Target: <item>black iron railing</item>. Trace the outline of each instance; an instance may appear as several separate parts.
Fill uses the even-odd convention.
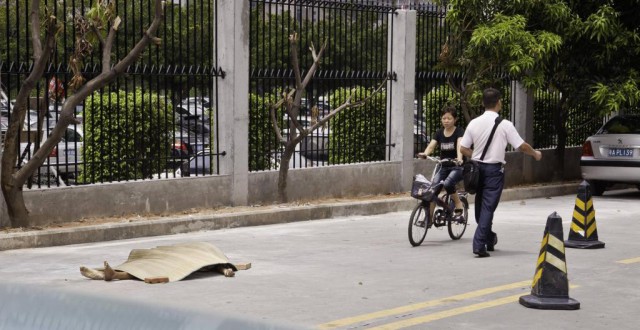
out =
[[[191,175],[216,174],[219,170],[219,159],[216,80],[225,75],[216,62],[216,1],[206,0],[167,2],[164,21],[157,33],[163,44],[149,46],[135,64],[127,68],[126,73],[109,86],[88,98],[76,112],[79,123],[70,127],[63,140],[52,153],[31,182],[36,186],[52,186],[64,184],[85,184],[181,176],[187,172]],[[73,23],[74,16],[86,13],[95,2],[91,0],[44,1],[50,13],[56,15],[63,25],[51,63],[35,90],[33,97],[42,100],[31,102],[32,116],[28,116],[21,142],[23,161],[28,161],[57,120],[73,74],[68,61],[76,46],[76,27]],[[0,42],[0,65],[3,87],[9,100],[15,98],[22,82],[31,70],[31,44],[29,30],[29,1],[11,0],[2,2],[0,9],[0,34],[6,37]],[[151,21],[153,14],[153,1],[133,1],[117,0],[115,10],[122,20],[113,48],[112,64],[124,57],[138,40]],[[96,50],[83,60],[80,70],[86,79],[91,79],[102,71],[99,45],[94,45]],[[44,114],[43,122],[37,123],[38,113]],[[42,134],[34,134],[40,126]]]

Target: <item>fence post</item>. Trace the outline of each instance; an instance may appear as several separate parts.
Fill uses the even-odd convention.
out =
[[[246,205],[248,201],[248,165],[249,89],[249,1],[223,0],[218,0],[217,16],[217,43],[218,65],[225,73],[224,78],[218,80],[218,101],[219,153],[225,152],[227,155],[220,157],[220,174],[231,176],[231,201],[233,205]]]
[[[512,81],[512,102],[511,107],[513,112],[512,116],[516,130],[525,141],[533,146],[534,134],[534,93],[526,88],[520,81]],[[530,158],[525,157],[523,161],[523,175],[526,182],[530,182],[533,181],[533,165]]]
[[[397,10],[393,14],[392,26],[389,30],[389,38],[388,57],[390,64],[390,71],[397,75],[397,79],[389,82],[386,89],[391,91],[387,108],[387,122],[391,124],[387,126],[387,135],[392,146],[389,150],[388,160],[401,163],[399,176],[399,180],[396,187],[397,191],[405,191],[410,189],[413,173],[414,144],[413,139],[413,113],[415,93],[416,32],[416,10]]]

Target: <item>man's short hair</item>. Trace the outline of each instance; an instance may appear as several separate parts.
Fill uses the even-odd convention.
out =
[[[487,109],[494,109],[501,97],[501,95],[500,91],[494,88],[486,88],[483,92],[483,106]]]

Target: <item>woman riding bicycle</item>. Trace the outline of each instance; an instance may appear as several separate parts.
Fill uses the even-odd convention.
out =
[[[440,194],[440,189],[444,186],[445,190],[451,197],[455,204],[454,220],[459,220],[462,216],[463,206],[456,191],[456,184],[463,178],[461,165],[463,161],[463,156],[460,150],[460,141],[464,133],[464,129],[456,126],[457,116],[457,112],[455,108],[450,106],[446,106],[442,109],[441,116],[441,120],[443,127],[436,132],[433,138],[423,153],[418,154],[418,158],[425,158],[433,152],[438,144],[440,148],[440,159],[446,158],[455,160],[455,165],[443,166],[434,179],[433,183],[438,191],[432,191],[429,193]],[[434,204],[431,205],[431,213],[433,213]],[[443,180],[443,185],[435,185]]]

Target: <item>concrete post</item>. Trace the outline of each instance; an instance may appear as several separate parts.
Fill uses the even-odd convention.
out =
[[[249,104],[248,100],[249,88],[249,1],[221,0],[218,3],[217,23],[218,33],[218,65],[225,73],[225,77],[218,80],[218,101],[219,153],[226,152],[226,155],[221,157],[220,164],[220,175],[230,175],[232,179],[231,196],[232,205],[246,205],[248,201],[248,139],[249,117]]]
[[[515,126],[521,137],[529,144],[533,144],[534,130],[534,100],[533,93],[527,90],[521,82],[517,81],[512,81],[512,88],[513,94],[512,96],[511,107]]]
[[[388,95],[387,118],[389,124],[387,134],[392,145],[389,152],[389,160],[401,162],[401,171],[398,176],[399,180],[396,190],[403,191],[410,189],[413,175],[413,160],[414,156],[413,133],[413,112],[415,93],[416,32],[416,10],[397,10],[394,15],[393,29],[390,28],[388,56],[390,64],[390,70],[397,75],[397,79],[388,84],[387,90],[392,92]]]
[[[533,146],[534,130],[534,96],[532,92],[525,88],[523,84],[517,80],[512,83],[512,89],[513,93],[511,102],[512,116],[515,128],[523,139],[528,143]],[[529,182],[533,181],[533,162],[536,162],[530,157],[523,157],[522,172],[525,182]]]

